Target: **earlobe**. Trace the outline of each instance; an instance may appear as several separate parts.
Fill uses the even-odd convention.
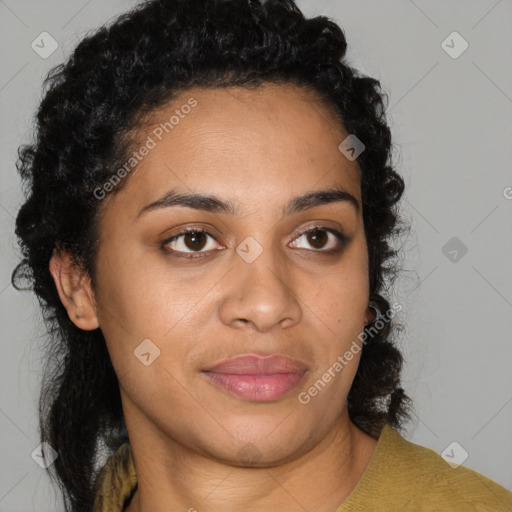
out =
[[[55,249],[49,264],[49,269],[54,281],[61,301],[66,309],[71,320],[79,328],[85,330],[93,330],[99,327],[99,323],[97,318],[93,292],[91,288],[90,277],[81,269],[75,264],[70,253],[57,249]]]
[[[371,312],[370,315],[370,319],[366,322],[368,323],[372,323],[377,321],[381,319],[384,315],[383,315],[379,306],[377,302],[373,301],[370,301],[367,310],[365,318],[368,318],[368,313]]]
[[[365,325],[366,325],[375,321],[377,317],[377,313],[373,306],[369,305],[367,308],[364,319],[365,321]]]

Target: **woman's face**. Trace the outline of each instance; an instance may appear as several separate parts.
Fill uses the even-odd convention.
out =
[[[161,439],[215,459],[241,465],[251,459],[257,465],[271,465],[298,457],[325,438],[339,418],[347,419],[346,399],[359,363],[360,351],[353,349],[368,317],[368,262],[361,207],[360,172],[357,163],[346,158],[337,146],[349,135],[338,126],[328,109],[290,85],[269,85],[256,89],[190,89],[152,117],[138,132],[137,167],[133,171],[127,159],[126,185],[117,195],[103,198],[94,309],[120,383],[124,412],[130,434]],[[245,355],[264,357],[278,354],[292,359],[301,364],[269,366],[244,359],[216,372],[205,372],[221,361]],[[328,196],[299,200],[303,195],[340,188],[356,199],[359,209],[349,200],[328,200]],[[169,193],[210,197],[187,202],[162,199]],[[353,357],[339,368],[339,358],[352,349]],[[183,230],[192,228],[200,232],[180,235]],[[338,240],[336,232],[344,234],[350,241]]]

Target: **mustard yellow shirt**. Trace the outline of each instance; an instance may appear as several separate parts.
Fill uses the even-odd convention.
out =
[[[346,500],[334,512],[486,512],[512,512],[512,493],[494,481],[464,466],[452,467],[435,451],[408,441],[397,431],[387,424],[383,429],[372,457],[358,483]],[[126,442],[109,459],[99,474],[93,512],[123,512],[137,487],[137,480],[130,445]]]

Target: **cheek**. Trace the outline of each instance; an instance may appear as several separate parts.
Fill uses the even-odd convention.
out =
[[[112,266],[112,258],[98,260],[98,290],[97,299],[100,324],[114,366],[118,372],[124,372],[133,367],[138,369],[141,362],[137,357],[149,352],[149,358],[160,362],[165,361],[166,367],[178,368],[198,337],[198,326],[207,301],[203,300],[206,293],[216,280],[212,276],[212,283],[194,280],[192,276],[184,277],[185,273],[174,268],[170,265],[152,264],[147,258],[144,264],[136,258],[118,257],[116,266]]]
[[[133,332],[134,337],[140,337],[148,326],[148,319],[154,326],[154,321],[162,318],[161,309],[172,303],[179,303],[179,294],[171,293],[173,289],[173,276],[164,273],[162,268],[149,260],[138,247],[126,240],[123,244],[113,236],[110,244],[106,244],[98,258],[98,301],[107,313],[105,323],[115,321],[127,330]],[[117,251],[113,247],[123,247],[123,251]]]
[[[322,279],[322,286],[317,286],[314,293],[305,297],[304,302],[310,306],[318,329],[320,333],[316,338],[316,347],[317,363],[313,380],[321,379],[328,382],[329,392],[321,394],[324,395],[333,393],[340,396],[349,389],[358,367],[361,354],[362,336],[364,329],[365,315],[368,305],[369,294],[368,290],[369,282],[363,254],[361,254],[363,261],[362,265],[356,256]]]
[[[344,265],[323,278],[320,285],[315,286],[313,294],[305,292],[304,302],[309,305],[319,318],[325,324],[325,328],[334,335],[340,335],[351,333],[364,326],[364,316],[368,307],[369,293],[369,282],[366,268],[356,265]]]
[[[343,407],[358,368],[363,346],[361,341],[364,330],[364,315],[366,310],[368,297],[366,290],[367,281],[364,276],[357,277],[353,274],[347,275],[345,279],[336,278],[328,281],[329,285],[322,288],[315,295],[313,312],[320,321],[316,321],[320,333],[316,338],[316,363],[301,401],[299,396],[299,402],[319,414],[324,410],[329,410],[328,416],[334,419]]]
[[[112,250],[112,246],[120,246],[112,237],[112,244],[101,249],[102,253],[98,256],[97,271],[97,284],[96,297],[100,327],[102,331],[114,365],[118,369],[129,367],[135,360],[133,352],[140,343],[147,338],[151,339],[155,334],[150,331],[166,318],[160,308],[162,304],[158,297],[159,290],[155,285],[155,280],[147,266],[139,264],[133,256],[134,252],[124,246],[126,253],[116,253]]]

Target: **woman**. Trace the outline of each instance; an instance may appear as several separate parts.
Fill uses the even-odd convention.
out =
[[[400,386],[402,356],[393,342],[394,315],[401,305],[388,303],[382,290],[397,271],[390,241],[403,227],[396,207],[405,185],[390,163],[391,138],[378,81],[361,76],[342,61],[347,47],[342,29],[325,17],[306,19],[291,0],[155,0],[146,2],[81,41],[68,62],[52,71],[38,114],[37,141],[20,152],[19,169],[31,192],[18,214],[16,231],[26,257],[13,274],[13,283],[29,271],[52,335],[49,351],[49,371],[40,401],[41,437],[59,454],[53,465],[68,509],[99,512],[275,510],[333,512],[360,510],[510,510],[512,493],[471,469],[450,466],[433,451],[406,441],[398,431],[410,415],[411,401]]]

